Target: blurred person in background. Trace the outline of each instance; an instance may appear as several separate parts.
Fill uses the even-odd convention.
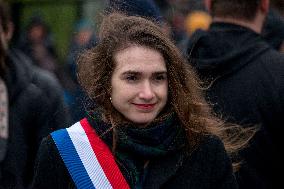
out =
[[[149,19],[154,22],[159,24],[167,35],[171,36],[171,30],[168,23],[167,22],[161,13],[160,7],[157,4],[154,0],[110,0],[106,12],[110,12],[114,11],[121,12],[127,15],[132,16],[138,16]]]
[[[48,72],[33,66],[28,57],[19,51],[14,49],[10,48],[8,43],[12,36],[13,30],[13,26],[10,15],[10,9],[7,3],[2,0],[0,0],[0,59],[1,63],[0,72],[0,189],[21,189],[28,188],[32,179],[35,158],[41,139],[56,129],[63,128],[68,124],[68,117],[64,108],[63,99],[63,92],[56,79]]]
[[[66,68],[65,72],[67,72],[66,76],[69,78],[68,83],[65,83],[64,90],[65,101],[68,106],[72,119],[74,123],[80,120],[85,117],[85,107],[87,102],[87,97],[81,88],[77,80],[77,66],[76,61],[80,53],[91,48],[95,46],[96,42],[96,38],[94,28],[95,28],[89,20],[82,18],[76,22],[74,28],[74,32],[67,57]]]
[[[207,96],[208,101],[213,104],[215,112],[222,115],[226,119],[231,122],[243,125],[259,125],[260,130],[255,136],[247,149],[242,151],[241,155],[244,159],[241,168],[237,174],[236,173],[240,189],[266,189],[277,188],[283,185],[283,179],[280,173],[284,170],[283,142],[284,104],[284,55],[274,49],[262,38],[261,33],[265,20],[269,10],[269,0],[205,0],[206,5],[213,18],[213,21],[208,31],[199,30],[193,34],[188,50],[188,54],[190,62],[196,69],[200,77],[206,80]]]
[[[109,6],[108,9],[110,11],[119,11],[124,13],[125,14],[135,16],[139,16],[147,18],[160,24],[164,21],[160,11],[160,9],[154,0],[110,0]]]
[[[19,43],[19,44],[18,48],[24,52],[28,57],[32,59],[33,63],[39,67],[44,69],[47,70],[52,73],[56,73],[57,65],[57,56],[51,35],[48,27],[41,16],[39,15],[35,15],[33,16],[32,16],[27,26],[26,32],[25,34]]]
[[[206,11],[200,10],[195,10],[197,11],[193,11],[188,14],[185,19],[184,24],[186,32],[186,35],[183,40],[182,39],[178,45],[181,51],[186,55],[187,53],[187,46],[190,40],[191,35],[196,31],[199,30],[204,30],[206,31],[209,27],[212,21],[212,19],[210,15]]]
[[[275,10],[276,9],[271,8],[267,17],[262,31],[262,35],[267,42],[275,49],[283,53],[284,53],[284,16],[283,16]]]
[[[283,17],[284,17],[284,1],[282,0],[272,0],[270,1],[271,5],[272,10],[273,9]]]
[[[208,29],[211,23],[212,19],[210,15],[207,12],[203,11],[192,11],[194,12],[189,13],[186,18],[185,21],[185,28],[187,32],[187,35],[190,37],[195,31],[199,29],[206,30]]]

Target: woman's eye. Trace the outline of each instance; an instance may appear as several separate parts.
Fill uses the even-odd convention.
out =
[[[166,80],[166,75],[157,75],[155,78],[155,80],[160,81]]]
[[[130,75],[126,77],[126,80],[130,81],[134,81],[138,80],[137,76],[133,75]]]

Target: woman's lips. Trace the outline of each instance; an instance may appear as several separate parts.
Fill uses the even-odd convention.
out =
[[[138,109],[147,110],[152,110],[154,108],[155,104],[156,103],[152,104],[139,104],[133,103]]]

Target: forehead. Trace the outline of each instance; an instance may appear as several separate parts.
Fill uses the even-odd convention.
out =
[[[117,52],[114,56],[114,59],[116,63],[116,66],[115,71],[121,71],[119,72],[127,71],[132,70],[130,71],[145,72],[157,72],[166,71],[166,67],[164,59],[161,53],[156,50],[154,50],[150,48],[142,46],[131,46],[129,47]]]

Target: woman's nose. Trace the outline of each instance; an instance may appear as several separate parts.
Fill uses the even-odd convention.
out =
[[[148,101],[153,99],[155,95],[153,88],[153,87],[150,82],[145,82],[141,87],[141,89],[139,93],[139,96],[141,99],[148,100]]]

